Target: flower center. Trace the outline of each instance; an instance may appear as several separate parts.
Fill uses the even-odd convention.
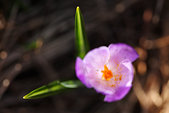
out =
[[[112,81],[110,84],[111,87],[116,87],[116,85],[117,85],[121,82],[122,78],[122,74],[118,73],[120,74],[117,74],[113,75],[112,71],[108,69],[108,68],[105,64],[104,66],[104,70],[100,71],[104,74],[102,76],[102,80],[110,81],[111,79]]]
[[[104,70],[100,71],[104,74],[102,76],[102,80],[104,80],[109,81],[113,76],[113,74],[111,70],[110,71],[106,65],[104,65]]]

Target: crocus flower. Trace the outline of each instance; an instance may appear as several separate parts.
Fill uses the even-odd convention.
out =
[[[96,91],[105,95],[104,101],[109,102],[116,101],[121,99],[128,93],[132,86],[132,82],[134,74],[132,63],[134,61],[138,58],[138,55],[134,49],[128,45],[120,43],[118,44],[110,44],[108,47],[104,46],[99,47],[92,50],[87,53],[83,60],[81,58],[77,57],[75,66],[76,74],[80,81],[89,88],[94,88]]]

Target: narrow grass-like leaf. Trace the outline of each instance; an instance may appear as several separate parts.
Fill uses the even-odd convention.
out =
[[[85,30],[83,17],[82,15],[79,7],[76,8],[75,21],[75,41],[77,53],[77,56],[81,57],[82,59],[88,51],[89,49],[89,47],[87,39]]]
[[[70,89],[81,87],[83,86],[81,82],[78,80],[70,80],[66,81],[62,81],[64,82],[56,81],[52,82],[47,85],[45,85],[32,91],[23,97],[23,99],[36,99],[46,97],[53,95],[54,95],[65,90]]]

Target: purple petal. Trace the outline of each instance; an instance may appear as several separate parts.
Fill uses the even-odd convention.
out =
[[[87,79],[86,76],[86,70],[85,65],[81,59],[82,58],[77,57],[75,67],[76,72],[76,76],[77,76],[79,80],[89,88],[91,88],[91,86],[86,79]]]
[[[133,80],[134,74],[134,72],[133,67],[131,62],[127,59],[128,60],[125,60],[121,62],[119,67],[121,71],[120,72],[121,75],[123,75],[122,82],[121,80],[120,86],[127,86],[125,87],[131,86]]]
[[[112,87],[108,86],[106,82],[102,81],[92,81],[91,83],[93,87],[96,91],[97,92],[103,94],[103,95],[112,94],[114,93],[114,89]]]
[[[102,89],[102,85],[104,84],[100,84],[99,71],[103,69],[104,69],[104,65],[109,61],[110,56],[109,49],[107,47],[103,46],[92,50],[88,52],[86,56],[84,57],[83,61],[85,65],[86,69],[86,76],[87,80],[90,84],[90,85],[96,89]]]
[[[120,100],[125,97],[130,90],[131,89],[131,85],[130,87],[121,87],[117,88],[117,89],[113,95],[106,95],[104,99],[105,102],[111,102]]]
[[[96,69],[95,70],[103,68],[104,66],[108,61],[110,56],[109,49],[107,47],[103,46],[92,50],[88,52],[86,56],[84,58],[84,60],[83,60],[86,65],[87,66],[92,69]]]
[[[138,58],[138,54],[137,53],[131,46],[121,43],[117,44],[110,44],[108,48],[109,48],[112,61],[113,59],[117,59],[117,62],[119,62],[123,60],[128,59],[132,62],[136,60]]]

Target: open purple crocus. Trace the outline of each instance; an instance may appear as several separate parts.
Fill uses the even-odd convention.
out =
[[[138,54],[137,53],[133,48],[128,45],[120,43],[118,44],[110,44],[109,47],[103,46],[92,50],[87,53],[83,60],[82,59],[78,57],[76,60],[76,64],[75,68],[77,77],[81,80],[81,82],[87,86],[89,88],[94,88],[96,91],[105,95],[104,101],[109,102],[116,101],[122,99],[129,91],[132,86],[132,82],[134,74],[132,63],[134,61],[138,58]]]

